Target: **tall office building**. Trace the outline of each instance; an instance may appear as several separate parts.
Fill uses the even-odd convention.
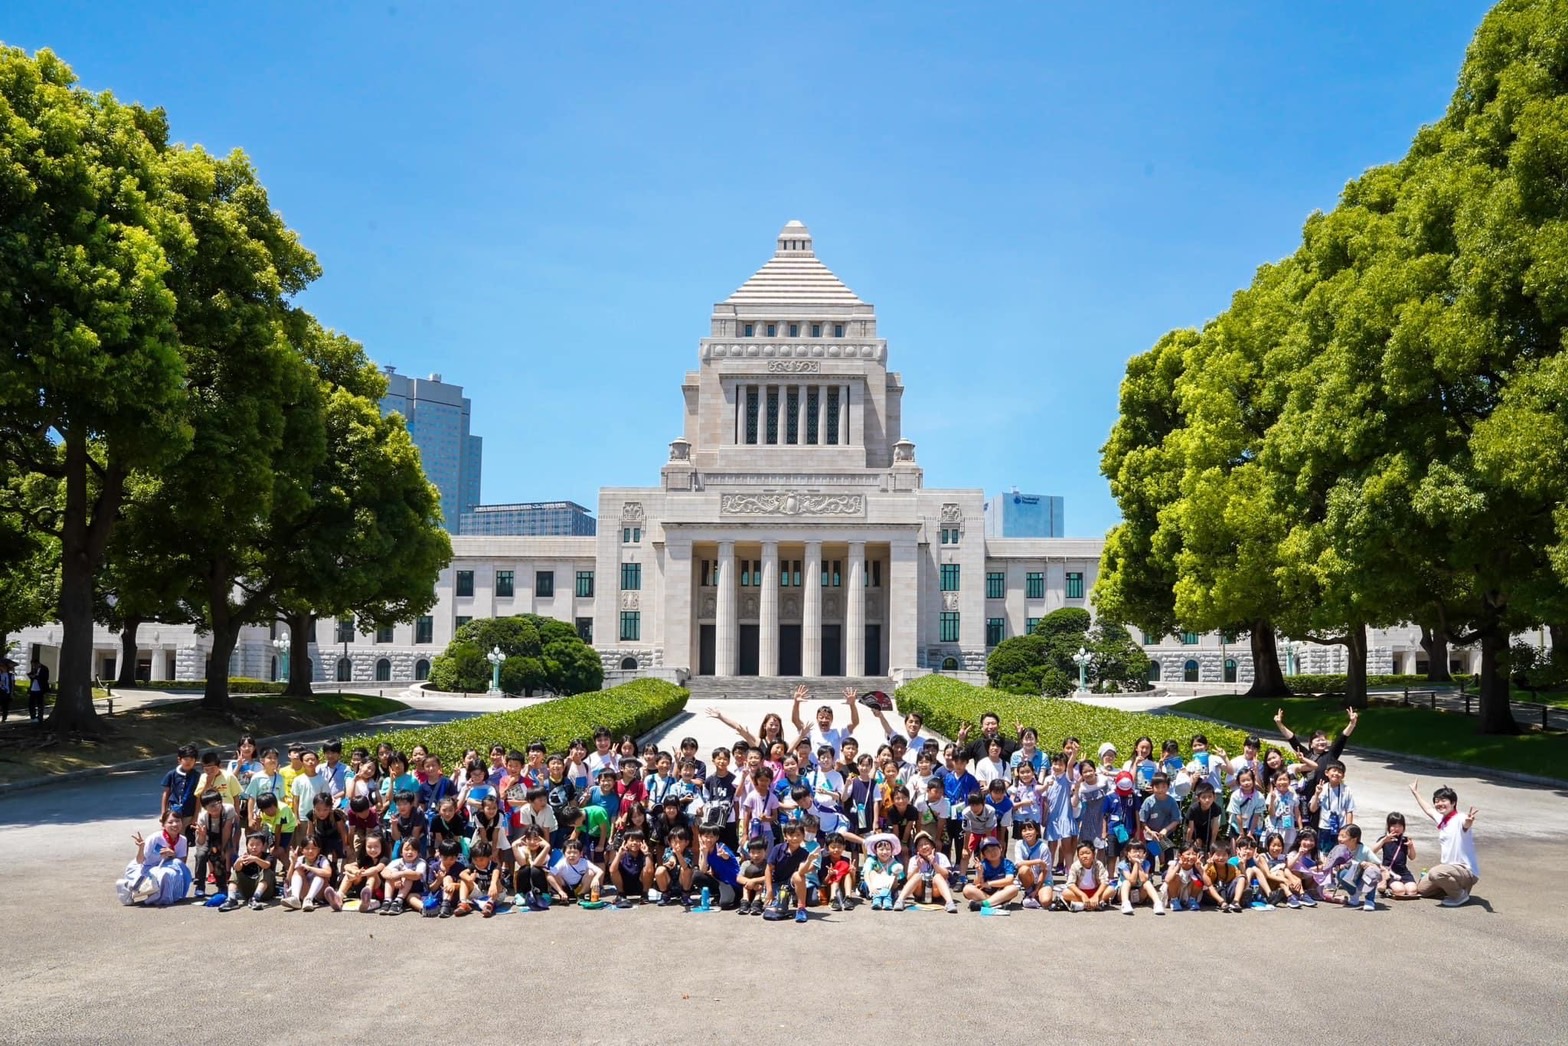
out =
[[[1064,536],[1064,498],[1057,496],[1023,494],[1015,486],[1011,491],[994,496],[986,503],[984,532],[987,537],[1010,537],[1059,538]]]
[[[432,374],[427,378],[413,378],[396,373],[395,366],[384,366],[389,388],[380,405],[384,414],[396,412],[404,417],[412,439],[419,448],[422,464],[427,477],[439,490],[443,515],[447,531],[458,533],[461,514],[481,500],[482,437],[470,434],[471,401],[465,397],[461,386],[444,383],[440,374]]]
[[[585,507],[570,501],[555,501],[474,506],[463,512],[458,533],[465,535],[539,536],[543,535],[596,536],[596,523],[591,511]]]

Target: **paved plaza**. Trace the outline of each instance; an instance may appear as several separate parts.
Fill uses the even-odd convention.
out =
[[[1023,1027],[1068,1043],[1117,1037],[1133,1026],[1200,1038],[1207,1028],[1230,1028],[1229,1041],[1278,1041],[1271,1022],[1311,1020],[1318,1039],[1331,1012],[1337,1041],[1385,1043],[1393,1024],[1404,1042],[1561,1042],[1568,1013],[1568,904],[1551,884],[1568,830],[1568,801],[1562,791],[1442,774],[1480,814],[1476,829],[1484,875],[1471,906],[1449,911],[1422,900],[1372,914],[1337,909],[1167,916],[1022,912],[996,918],[938,912],[814,914],[807,926],[672,909],[566,910],[459,920],[373,919],[354,913],[122,908],[111,886],[132,852],[130,834],[153,830],[159,774],[142,772],[0,797],[0,922],[8,942],[3,1042],[281,1041],[302,1034],[324,1041],[429,1039],[441,1027],[472,1041],[516,1041],[524,1024],[531,1042],[802,1041],[819,1025],[838,1042],[879,1034],[971,1041],[1017,1035]],[[1406,785],[1415,768],[1355,757],[1346,758],[1365,823],[1378,822],[1391,805],[1412,814]],[[731,734],[696,706],[655,733],[664,743],[695,735],[705,751]],[[734,702],[723,711],[751,727],[772,709],[788,720],[790,702]],[[1420,866],[1435,852],[1433,830],[1412,818]],[[597,1007],[593,1000],[612,983],[615,997],[637,1000],[628,1010]],[[868,712],[858,733],[869,744],[878,733]],[[458,713],[415,709],[414,722]],[[1420,770],[1424,791],[1440,777]]]

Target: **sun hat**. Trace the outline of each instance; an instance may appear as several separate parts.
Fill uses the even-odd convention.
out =
[[[864,839],[864,845],[866,852],[874,854],[877,845],[882,842],[891,843],[893,855],[898,856],[901,852],[902,847],[899,838],[891,833],[882,832],[868,835]]]
[[[1098,755],[1102,758],[1108,753],[1116,753],[1118,750],[1113,743],[1108,741],[1102,743],[1098,749]]]

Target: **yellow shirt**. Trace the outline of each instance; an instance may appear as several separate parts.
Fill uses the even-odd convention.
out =
[[[196,792],[198,798],[210,790],[218,791],[223,796],[226,803],[233,805],[243,790],[236,776],[220,768],[213,774],[203,773],[198,784]]]
[[[283,778],[285,795],[292,794],[292,786],[294,779],[302,773],[302,770],[296,770],[292,766],[285,764],[280,771]]]

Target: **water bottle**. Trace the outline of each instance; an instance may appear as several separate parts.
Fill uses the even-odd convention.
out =
[[[705,886],[701,889],[700,901],[700,905],[703,910],[707,910],[711,907],[710,902],[710,889]]]

